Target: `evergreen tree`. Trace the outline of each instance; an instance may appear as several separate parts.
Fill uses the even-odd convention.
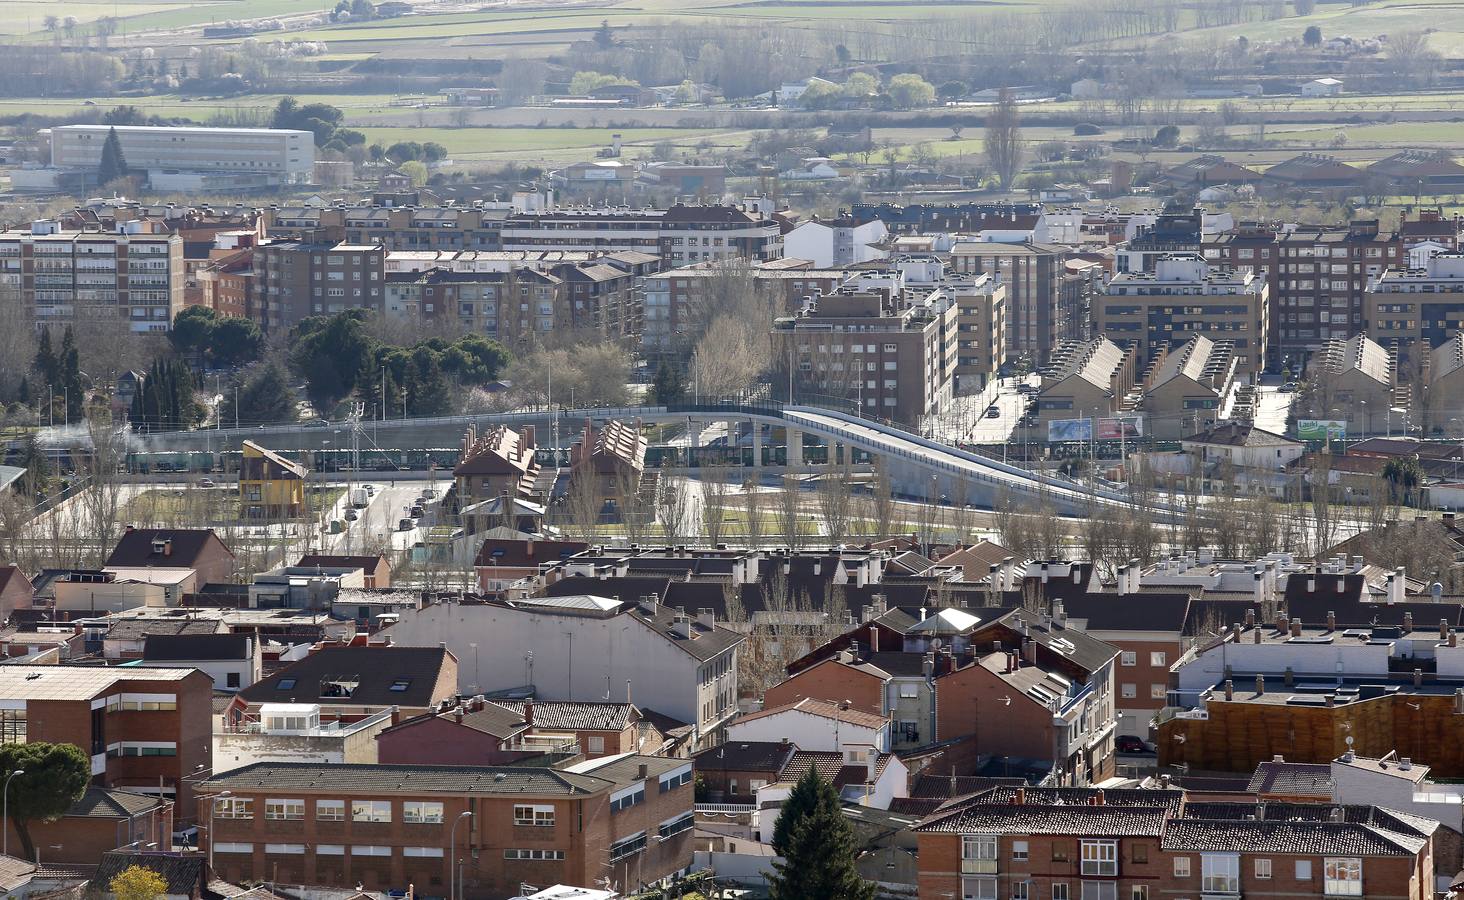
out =
[[[66,409],[65,422],[78,422],[82,421],[85,404],[85,391],[79,367],[79,356],[72,329],[69,325],[64,332],[59,361],[62,394]]]
[[[49,384],[55,383],[59,378],[59,368],[56,356],[52,348],[52,344],[48,328],[43,328],[39,340],[39,346],[35,360],[35,368],[45,380]]]
[[[448,384],[438,360],[438,354],[429,347],[421,346],[414,351],[406,385],[408,392],[408,408],[413,416],[436,416],[445,414],[450,408]]]
[[[98,181],[100,185],[105,185],[128,175],[128,169],[120,140],[115,127],[110,128],[103,145],[98,172]]]
[[[232,427],[236,420],[242,425],[287,423],[294,420],[296,412],[296,399],[283,367],[274,361],[257,368],[237,389],[238,409],[235,409],[235,391],[226,391],[220,414],[220,422],[225,427]]]
[[[686,393],[686,382],[679,368],[662,361],[658,367],[653,380],[653,394],[657,403],[661,405],[667,405],[681,401]]]
[[[855,867],[856,845],[853,831],[842,813],[838,795],[832,784],[810,769],[799,782],[785,804],[775,825],[774,848],[784,860],[774,863],[775,872],[769,880],[770,897],[774,900],[873,900],[876,885],[862,878]],[[793,794],[802,794],[795,805]],[[805,805],[811,794],[812,804]]]

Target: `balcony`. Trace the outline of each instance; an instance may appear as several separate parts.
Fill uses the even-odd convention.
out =
[[[989,875],[998,873],[998,864],[996,859],[961,859],[961,875]]]

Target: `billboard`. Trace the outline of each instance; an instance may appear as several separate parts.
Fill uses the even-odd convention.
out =
[[[1096,426],[1096,438],[1101,440],[1137,439],[1143,437],[1143,418],[1139,415],[1097,418]]]
[[[1329,437],[1334,440],[1341,440],[1346,438],[1346,420],[1329,420],[1303,419],[1297,421],[1297,435],[1300,440],[1307,441],[1323,441]]]
[[[1092,418],[1077,418],[1075,419],[1057,419],[1048,421],[1048,442],[1087,441],[1091,439],[1093,422]]]

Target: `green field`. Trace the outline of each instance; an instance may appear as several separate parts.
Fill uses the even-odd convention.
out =
[[[437,142],[446,147],[454,159],[492,159],[507,155],[522,159],[528,154],[539,154],[535,159],[560,161],[565,158],[552,151],[574,151],[567,155],[567,159],[581,159],[593,155],[584,151],[609,146],[613,134],[620,134],[626,147],[648,147],[662,141],[684,144],[708,140],[718,144],[745,144],[748,133],[707,129],[648,128],[613,129],[609,128],[457,128],[367,127],[361,129],[367,136],[369,142],[387,145],[400,141]]]

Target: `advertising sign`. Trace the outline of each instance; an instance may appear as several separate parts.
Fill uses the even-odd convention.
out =
[[[1302,419],[1297,422],[1297,435],[1300,440],[1307,441],[1323,441],[1329,437],[1334,440],[1343,440],[1346,436],[1346,420],[1326,420]]]
[[[1108,417],[1097,418],[1097,439],[1102,440],[1118,440],[1122,439],[1133,440],[1143,437],[1143,417],[1138,415],[1130,416]]]
[[[1093,420],[1089,418],[1077,418],[1075,419],[1057,419],[1048,421],[1048,442],[1089,441],[1093,434]]]

